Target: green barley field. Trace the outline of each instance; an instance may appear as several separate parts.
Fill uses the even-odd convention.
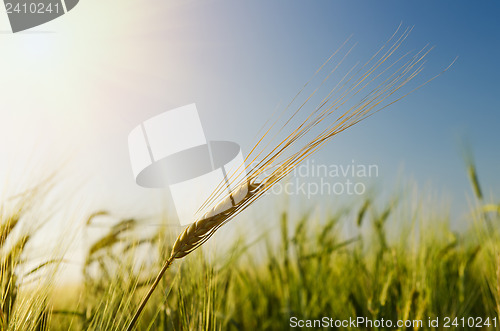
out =
[[[308,210],[294,217],[284,209],[279,218],[267,221],[275,224],[276,234],[264,233],[251,243],[242,236],[231,239],[227,253],[214,255],[209,245],[174,263],[147,304],[135,328],[139,330],[285,330],[304,325],[304,329],[335,329],[400,330],[497,329],[500,309],[500,240],[498,230],[500,206],[490,203],[483,196],[475,167],[469,164],[468,172],[474,197],[471,201],[465,229],[457,232],[451,229],[450,211],[438,206],[431,206],[425,194],[399,193],[385,201],[377,201],[375,195],[360,197],[359,201],[333,212],[327,218],[319,218]],[[55,255],[29,269],[25,266],[31,262],[25,252],[34,233],[23,230],[22,224],[29,213],[30,203],[38,194],[17,197],[17,208],[2,213],[0,233],[1,262],[0,303],[0,330],[124,330],[130,321],[140,301],[166,258],[177,233],[170,233],[166,227],[160,227],[152,236],[140,237],[137,219],[118,220],[108,233],[90,244],[81,270],[82,283],[61,285],[55,280],[65,261]],[[359,230],[359,236],[348,236],[340,229],[347,224]],[[87,226],[106,212],[98,212],[88,217]],[[363,323],[355,326],[346,322],[361,317],[365,319]],[[398,321],[406,322],[406,326],[395,326]]]

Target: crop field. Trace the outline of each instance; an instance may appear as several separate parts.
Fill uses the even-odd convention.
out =
[[[450,230],[449,210],[425,210],[425,196],[411,194],[399,196],[382,204],[369,197],[321,219],[308,212],[296,217],[283,210],[280,219],[274,219],[279,240],[266,233],[251,243],[243,236],[231,238],[227,252],[216,256],[206,247],[174,263],[160,282],[134,328],[138,330],[286,330],[299,325],[319,327],[313,320],[322,320],[322,327],[333,329],[445,329],[446,319],[451,329],[474,329],[480,322],[483,329],[496,329],[500,308],[500,239],[495,224],[499,222],[498,211],[500,206],[488,203],[484,199],[474,166],[468,168],[475,197],[470,210],[467,228],[459,232]],[[24,252],[33,234],[15,230],[20,227],[28,211],[31,197],[19,197],[19,208],[2,216],[1,237],[1,330],[124,330],[129,323],[141,299],[169,254],[175,236],[162,227],[154,235],[140,238],[135,219],[118,220],[108,233],[90,245],[82,271],[82,284],[60,285],[55,281],[58,269],[64,266],[64,261],[55,255],[29,271],[23,266],[27,262]],[[406,327],[360,324],[356,326],[336,324],[360,317],[372,321],[406,321]],[[345,223],[360,229],[358,236],[346,237],[339,229]],[[99,212],[90,217],[87,223],[90,227],[94,219],[106,213]],[[440,319],[437,328],[428,323],[436,318]]]

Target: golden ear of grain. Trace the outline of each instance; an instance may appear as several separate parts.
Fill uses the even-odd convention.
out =
[[[226,206],[232,195],[229,195],[222,200],[214,207],[206,213],[200,219],[189,226],[179,235],[173,246],[171,254],[171,258],[176,259],[182,258],[200,246],[214,234],[217,229],[228,221],[238,213],[245,208],[248,203],[258,192],[261,185],[256,183],[246,182],[232,192],[231,194],[238,195],[239,191],[246,190],[247,192],[244,198],[227,210],[221,210],[222,206]]]
[[[348,72],[321,102],[303,121],[298,127],[293,128],[283,140],[266,152],[266,144],[260,152],[258,148],[277,122],[273,124],[259,140],[245,160],[246,164],[258,163],[248,173],[248,183],[239,184],[248,187],[248,191],[241,201],[226,210],[222,207],[227,205],[231,195],[226,196],[225,185],[219,185],[200,209],[210,206],[215,206],[181,233],[174,244],[171,254],[160,271],[151,288],[142,301],[127,330],[131,331],[143,308],[165,272],[174,260],[186,256],[204,243],[222,226],[246,208],[287,175],[300,163],[324,146],[331,138],[379,111],[393,104],[445,72],[453,63],[436,76],[399,97],[394,94],[422,71],[425,57],[430,51],[427,46],[415,53],[410,52],[393,61],[389,61],[410,33],[411,28],[407,28],[398,36],[399,27],[393,35],[358,71],[354,65]],[[317,90],[316,88],[311,94],[286,121],[277,133],[292,125],[291,121],[313,97]],[[233,174],[233,182],[249,169],[242,164],[238,170],[242,173]],[[337,67],[343,62],[343,57],[337,65],[328,75],[323,82],[334,73]],[[320,130],[311,138],[306,138],[313,129]],[[347,102],[359,97],[358,101],[349,106]],[[234,193],[244,194],[240,185]],[[318,72],[333,58],[333,54],[320,68]],[[270,174],[265,173],[270,170],[277,166]],[[296,145],[302,146],[296,151]]]

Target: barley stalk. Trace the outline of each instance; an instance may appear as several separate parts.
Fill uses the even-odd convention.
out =
[[[422,71],[425,57],[432,48],[425,47],[414,54],[407,53],[390,63],[390,59],[409,35],[411,28],[407,28],[398,36],[400,26],[387,42],[362,66],[355,65],[350,69],[312,112],[269,152],[265,152],[279,133],[287,130],[293,124],[293,120],[301,112],[316,93],[319,87],[314,90],[298,108],[288,118],[282,126],[271,135],[271,129],[275,128],[280,120],[309,83],[305,84],[303,88],[259,140],[245,160],[245,164],[258,163],[252,170],[242,165],[229,179],[236,189],[227,194],[224,182],[215,188],[212,194],[200,208],[200,210],[213,206],[210,210],[189,226],[179,235],[174,244],[170,256],[166,261],[146,295],[141,302],[127,329],[131,331],[150,297],[166,271],[175,259],[183,258],[206,242],[218,229],[249,206],[288,174],[299,164],[326,144],[331,138],[379,111],[393,104],[445,72],[453,63],[437,75],[399,97],[393,95]],[[248,189],[245,195],[239,202],[227,210],[223,209],[232,195],[238,196]],[[352,47],[338,62],[332,71],[328,73],[320,85],[324,84],[343,62],[346,56],[351,52]],[[324,66],[332,60],[346,44],[345,42],[316,72],[313,77],[323,70]],[[349,108],[346,103],[365,91],[369,91]],[[305,143],[304,142],[310,132],[323,124],[323,128]],[[239,178],[248,170],[247,180],[236,183],[234,178]],[[298,150],[292,151],[297,144],[303,145]],[[265,138],[272,138],[263,148]],[[269,169],[274,169],[268,174]]]
[[[168,258],[152,284],[150,289],[139,305],[138,309],[128,327],[127,330],[132,330],[134,325],[150,297],[159,283],[166,271],[175,259],[179,259],[187,255],[200,246],[213,235],[218,228],[231,219],[243,205],[254,196],[259,188],[259,185],[248,183],[248,191],[245,197],[237,204],[222,213],[218,213],[218,207],[222,206],[226,203],[225,199],[205,215],[215,213],[214,215],[207,217],[204,215],[201,219],[187,227],[177,238],[174,244],[169,258]],[[246,189],[246,185],[241,185],[238,189]]]

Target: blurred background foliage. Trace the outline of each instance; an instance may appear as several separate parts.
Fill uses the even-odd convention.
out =
[[[449,211],[429,208],[426,196],[399,192],[386,202],[377,201],[374,193],[321,219],[308,210],[296,217],[283,210],[280,219],[268,221],[276,224],[277,233],[263,233],[257,240],[250,242],[242,235],[236,238],[219,237],[214,240],[231,240],[225,253],[214,253],[205,248],[174,264],[151,299],[138,324],[137,330],[272,330],[289,329],[289,318],[294,316],[300,319],[312,319],[326,316],[337,319],[361,316],[371,319],[411,320],[441,317],[498,317],[500,310],[500,241],[498,229],[500,205],[484,199],[475,165],[471,160],[466,166],[475,196],[471,201],[468,229],[460,232],[453,231],[450,226]],[[28,270],[23,266],[27,261],[25,254],[32,232],[23,230],[13,231],[22,224],[35,194],[19,196],[18,208],[2,215],[0,231],[1,266],[0,303],[1,330],[122,330],[127,325],[139,301],[167,256],[176,234],[161,226],[153,235],[141,236],[140,221],[133,219],[117,220],[105,235],[90,244],[82,271],[83,283],[58,286],[53,277],[64,262],[61,258],[52,257]],[[99,211],[89,217],[85,227],[92,227],[96,218],[109,216],[106,211]],[[345,224],[358,229],[356,236],[348,235],[342,229]],[[41,275],[41,280],[30,281],[37,274]]]

